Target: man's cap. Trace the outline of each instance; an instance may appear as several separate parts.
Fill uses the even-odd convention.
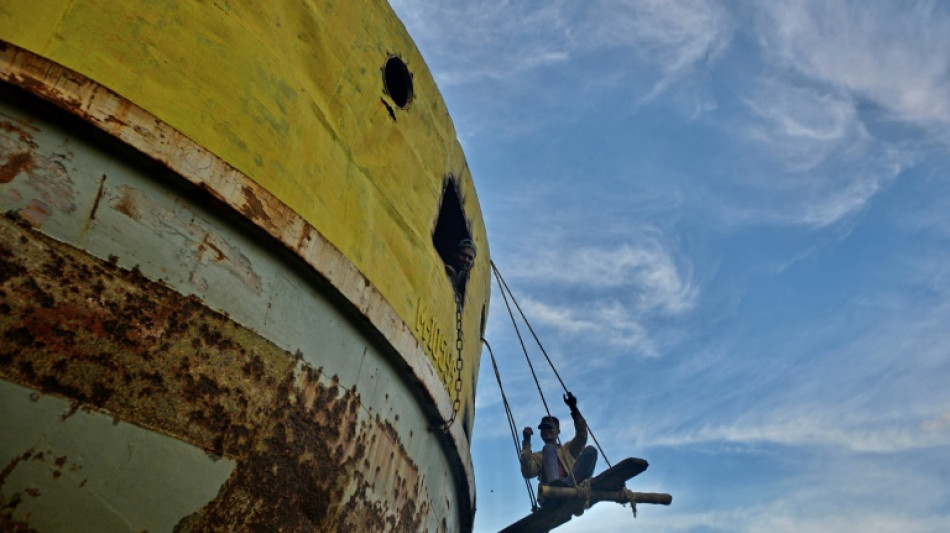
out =
[[[539,424],[538,429],[542,429],[540,427],[546,423],[553,425],[557,429],[559,429],[559,421],[556,417],[552,416],[546,416],[541,419],[541,423]]]
[[[474,243],[471,239],[463,239],[458,242],[457,249],[468,248],[477,253],[477,249]]]

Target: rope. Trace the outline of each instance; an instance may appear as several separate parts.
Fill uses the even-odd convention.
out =
[[[504,391],[498,366],[491,347],[487,340],[482,337],[482,341],[488,349],[494,371],[499,387],[508,422],[516,453],[516,456],[520,458],[520,449],[517,438],[517,427],[508,401]],[[532,507],[532,512],[538,511],[538,503],[532,486],[530,482],[527,478],[523,477]]]
[[[547,416],[551,416],[549,408],[545,398],[540,384],[524,343],[523,339],[510,306],[504,289],[501,293],[523,352],[543,404]],[[500,284],[504,283],[498,271],[493,262],[490,262],[493,271]]]
[[[541,351],[559,382],[565,392],[569,392],[563,380],[559,374],[531,325],[507,284],[504,280],[493,261],[490,264],[500,284],[503,288],[502,295],[507,291],[511,295],[512,301],[518,310],[521,316],[539,347]]]
[[[565,393],[569,392],[564,382],[543,346],[541,342],[507,284],[503,278],[494,262],[490,260],[490,265],[499,284],[504,301],[516,330],[520,342],[527,358],[527,353],[520,332],[518,329],[506,296],[505,296],[506,291],[510,296],[514,304],[537,344]],[[608,467],[613,467],[603,450],[592,429],[588,425],[588,431],[598,450]],[[534,371],[533,364],[532,366],[529,358],[528,363],[540,393],[541,389]],[[547,404],[542,393],[540,394],[545,407],[546,412],[550,415]]]
[[[585,502],[584,505],[585,510],[591,507],[590,499],[591,501],[591,486],[590,479],[586,479],[582,481],[579,488],[582,490],[584,497]]]
[[[635,494],[624,487],[622,490],[622,494],[624,499],[631,504],[633,518],[637,518],[637,505]]]
[[[531,373],[545,409],[547,416],[551,418],[551,414],[540,384],[524,342],[513,313],[510,306],[504,288],[501,293],[517,336]],[[499,286],[507,288],[500,276],[498,271],[493,262],[489,262],[499,282]],[[569,473],[574,484],[577,484],[572,469]],[[559,448],[562,444],[559,435],[555,438]],[[514,299],[513,294],[508,290],[509,295]]]

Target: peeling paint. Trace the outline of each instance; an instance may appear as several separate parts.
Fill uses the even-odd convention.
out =
[[[105,409],[117,418],[173,436],[209,451],[237,459],[237,467],[214,499],[195,514],[181,519],[177,532],[219,531],[240,523],[252,529],[338,531],[414,531],[422,529],[431,510],[425,498],[417,498],[426,484],[392,424],[378,416],[368,417],[356,389],[343,389],[336,380],[303,363],[298,355],[288,353],[191,298],[143,277],[136,269],[125,270],[46,237],[5,215],[0,223],[0,378],[71,399],[75,409]],[[54,473],[68,467],[68,457],[51,457]],[[0,511],[0,525],[13,519],[11,512]],[[0,507],[15,509],[9,500]]]
[[[255,272],[248,258],[219,236],[201,223],[182,219],[179,214],[156,203],[140,191],[128,185],[123,185],[118,188],[120,196],[111,202],[111,207],[139,223],[149,230],[160,236],[168,235],[183,239],[183,248],[188,250],[203,264],[212,264],[227,271],[233,275],[256,294],[262,294],[262,282],[260,276]]]
[[[0,162],[0,183],[9,183],[15,177],[22,172],[29,172],[35,165],[32,155],[28,152],[11,153],[4,161]]]
[[[44,201],[37,199],[32,199],[27,206],[19,210],[18,213],[22,218],[30,223],[34,227],[40,227],[52,213],[51,209]]]
[[[255,193],[252,188],[245,186],[240,189],[244,200],[241,210],[243,213],[252,219],[259,220],[266,225],[273,225],[267,210],[265,210],[260,198]]]
[[[0,183],[9,184],[19,176],[26,176],[21,181],[40,196],[31,202],[31,206],[23,216],[31,219],[38,226],[49,216],[54,208],[63,212],[70,213],[76,209],[74,184],[69,177],[64,162],[72,158],[71,153],[44,155],[36,152],[36,146],[31,133],[9,120],[0,120],[0,130],[11,133],[16,133],[17,137],[0,135],[0,154],[6,154],[0,165]]]
[[[27,522],[13,518],[12,513],[22,500],[23,496],[39,496],[35,492],[25,490],[12,493],[9,497],[5,498],[0,494],[0,531],[5,531],[27,533],[36,533],[35,529],[30,528]],[[29,459],[34,451],[30,449],[9,462],[0,473],[0,489],[2,489],[8,477],[18,464]]]

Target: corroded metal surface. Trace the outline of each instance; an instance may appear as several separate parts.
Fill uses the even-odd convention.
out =
[[[432,405],[437,416],[444,421],[451,417],[453,401],[447,383],[452,383],[450,352],[441,352],[435,363],[430,359],[413,328],[419,324],[408,325],[353,263],[302,218],[262,187],[229,165],[149,113],[89,79],[33,54],[0,42],[0,78],[21,87],[59,106],[157,160],[238,212],[290,249],[330,283],[385,339],[406,363],[425,403]],[[459,491],[468,495],[469,506],[474,507],[474,478],[469,455],[469,440],[466,434],[472,422],[474,410],[474,382],[477,376],[477,357],[469,355],[472,364],[465,366],[467,397],[462,399],[466,426],[454,425],[447,435],[455,449],[456,464],[465,474],[459,481]],[[464,310],[466,338],[478,338],[481,310],[472,306]],[[420,323],[420,312],[428,321],[436,314],[421,305],[414,322]],[[479,350],[479,343],[466,343],[476,355]],[[40,218],[44,210],[43,205],[37,207]]]
[[[207,190],[296,252],[332,283],[387,339],[409,363],[446,419],[451,416],[452,399],[442,400],[443,391],[453,395],[452,352],[447,350],[429,351],[429,342],[406,324],[423,311],[428,321],[441,322],[443,331],[451,331],[452,299],[427,297],[428,305],[424,310],[415,309],[418,295],[445,281],[441,277],[427,278],[425,283],[399,283],[403,291],[412,288],[416,293],[399,295],[390,302],[345,253],[271,191],[156,117],[94,81],[40,57],[0,41],[0,63],[8,63],[7,70],[0,73],[4,79],[56,104],[149,155],[196,184]],[[466,431],[470,431],[474,413],[474,383],[477,378],[478,343],[467,350],[463,402]],[[477,336],[482,307],[474,305],[464,311],[466,330],[473,339]],[[383,271],[413,272],[423,265],[422,255],[435,255],[433,250],[419,256],[398,258],[399,269],[387,268]],[[394,306],[402,307],[413,305],[410,311],[403,310],[401,316]],[[365,204],[352,212],[372,211]],[[393,206],[385,206],[382,211],[392,210]]]
[[[390,423],[361,411],[359,394],[322,379],[321,373],[222,315],[143,276],[89,256],[35,232],[24,219],[0,218],[0,339],[0,377],[46,393],[59,394],[74,400],[74,409],[104,410],[116,417],[181,439],[209,451],[237,459],[237,466],[214,500],[179,523],[179,531],[216,531],[230,529],[236,522],[270,530],[304,531],[381,530],[418,531],[430,512],[429,503],[416,497],[425,481]],[[25,499],[42,497],[41,493],[3,492],[2,481],[25,460],[38,460],[35,450],[24,450],[0,472],[0,519],[8,524],[29,524],[28,518],[16,512]]]
[[[405,364],[397,365],[414,389],[410,398],[418,402],[432,425],[449,416],[452,401],[439,374],[410,328],[393,310],[362,274],[314,229],[265,190],[160,121],[97,84],[42,59],[7,46],[0,55],[7,63],[2,77],[62,107],[151,156],[242,215],[289,248],[329,282],[378,333]],[[76,183],[68,172],[63,172],[68,154],[42,153],[31,149],[31,124],[5,121],[3,126],[8,133],[2,166],[11,179],[27,180],[37,195],[16,210],[18,217],[33,226],[45,228],[49,219],[63,213],[74,213],[80,241],[86,237],[81,233],[109,211],[114,211],[156,233],[164,231],[190,240],[187,246],[200,261],[224,267],[253,293],[267,288],[236,250],[229,249],[227,244],[196,230],[152,203],[149,196],[132,187],[109,189],[110,178],[103,174],[92,182]],[[427,437],[441,443],[449,464],[451,484],[444,489],[457,492],[459,508],[450,512],[460,517],[462,531],[470,527],[474,501],[474,478],[468,453],[468,439],[461,424],[456,424],[447,435],[433,434]],[[80,206],[71,197],[80,192],[94,199]],[[193,278],[189,291],[202,292],[201,279]],[[475,331],[477,320],[469,320],[468,330]],[[472,380],[476,369],[466,367]],[[467,406],[469,424],[472,405]]]
[[[299,531],[420,531],[428,513],[428,502],[417,499],[419,472],[397,440],[393,441],[392,427],[378,420],[359,421],[359,397],[350,390],[337,397],[337,390],[321,387],[316,372],[309,369],[301,375],[295,392],[273,424],[273,430],[260,448],[254,450],[225,485],[218,497],[195,515],[183,520],[178,531],[218,531],[232,528],[237,517],[251,529]],[[365,497],[375,491],[376,485],[383,485],[392,495],[384,501]],[[261,498],[261,492],[272,494],[267,498]]]
[[[285,530],[393,530],[464,531],[470,527],[462,471],[440,443],[441,433],[429,431],[433,418],[404,365],[393,365],[361,328],[349,322],[304,281],[292,281],[304,271],[297,265],[272,265],[274,241],[248,238],[245,226],[228,229],[213,217],[228,210],[203,194],[151,183],[168,177],[165,169],[133,168],[50,126],[39,116],[12,112],[0,100],[0,167],[10,176],[0,190],[0,330],[0,468],[7,467],[0,486],[0,528],[30,527],[44,531],[77,531],[70,527],[38,527],[53,505],[66,509],[65,516],[91,511],[70,498],[100,498],[102,506],[155,506],[148,490],[129,490],[116,501],[92,490],[126,476],[153,481],[147,470],[128,470],[131,464],[96,466],[68,443],[43,447],[13,438],[8,412],[13,384],[31,389],[39,401],[17,403],[18,414],[32,426],[58,434],[87,416],[107,420],[94,431],[130,450],[149,449],[120,430],[133,423],[160,454],[181,453],[169,440],[235,464],[210,494],[180,496],[192,504],[172,522],[185,531],[229,530],[244,522]],[[51,417],[32,409],[53,396],[72,402]],[[189,491],[192,487],[166,476],[150,490]],[[123,523],[99,530],[165,530],[155,526],[137,528]],[[55,459],[66,456],[69,468],[56,469]],[[69,498],[62,499],[66,479],[72,479]],[[146,455],[134,467],[153,467]],[[49,469],[38,468],[51,456],[54,460]],[[233,309],[231,317],[215,309]]]
[[[163,286],[147,280],[136,271],[124,271],[107,262],[84,258],[67,247],[16,225],[6,216],[0,230],[0,287],[3,314],[0,318],[0,377],[47,392],[53,392],[99,408],[107,409],[123,419],[184,437],[206,449],[235,456],[246,455],[253,429],[264,425],[267,406],[273,402],[279,385],[291,376],[295,360],[275,352],[265,341],[205,308],[195,297],[184,298]]]
[[[222,485],[234,472],[235,460],[212,453],[167,435],[122,421],[109,412],[85,407],[77,409],[75,402],[53,394],[44,394],[33,389],[0,379],[0,465],[10,466],[3,477],[0,492],[6,501],[15,502],[8,517],[28,522],[30,527],[42,532],[95,533],[105,531],[171,531],[182,517],[193,513],[216,496]]]
[[[25,491],[15,492],[7,498],[0,496],[0,505],[2,505],[4,512],[0,512],[0,531],[5,531],[27,533],[33,533],[37,531],[28,525],[27,521],[16,518],[10,513],[5,511],[8,509],[16,509],[23,497],[36,495],[35,491]],[[30,458],[32,452],[28,451],[16,457],[6,465],[0,473],[0,488],[2,488],[11,472],[15,469],[18,464]]]

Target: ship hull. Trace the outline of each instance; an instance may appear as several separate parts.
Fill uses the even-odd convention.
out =
[[[0,287],[4,309],[0,321],[0,492],[2,529],[49,531],[174,531],[255,530],[314,531],[457,531],[470,529],[471,504],[451,436],[432,426],[439,415],[416,370],[373,323],[372,310],[359,309],[332,279],[315,274],[313,266],[230,204],[226,193],[214,194],[179,172],[40,99],[30,91],[4,85],[0,106]]]
[[[471,531],[476,502],[470,447],[479,359],[490,290],[488,242],[473,182],[442,97],[411,38],[386,2],[375,0],[283,2],[130,2],[126,0],[0,0],[0,531]],[[468,277],[453,285],[444,272],[461,241],[474,242],[479,253]]]

